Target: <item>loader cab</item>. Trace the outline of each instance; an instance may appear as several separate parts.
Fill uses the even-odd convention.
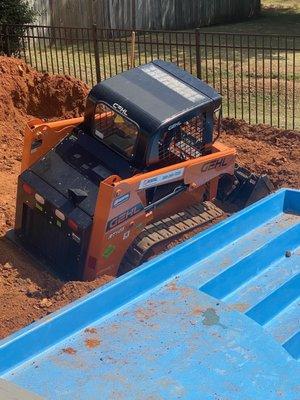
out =
[[[83,128],[84,131],[106,146],[117,158],[121,157],[135,170],[145,171],[193,158],[199,157],[210,152],[213,138],[214,113],[221,107],[221,96],[205,83],[187,73],[172,63],[157,60],[145,65],[129,70],[100,83],[92,89],[88,98]]]

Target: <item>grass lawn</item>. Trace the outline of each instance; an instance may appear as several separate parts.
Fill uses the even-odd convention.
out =
[[[224,115],[245,119],[251,123],[269,123],[276,126],[300,129],[300,38],[286,38],[282,35],[300,35],[300,0],[286,0],[283,7],[279,0],[263,0],[261,16],[238,23],[201,28],[200,39],[201,77],[223,94]],[[50,47],[45,40],[35,41],[31,38],[25,40],[31,50],[26,52],[26,61],[39,70],[72,75],[82,79],[92,86],[96,81],[96,70],[94,48],[92,38],[88,41],[83,36],[78,38],[73,30],[69,32],[75,40],[56,38]],[[195,33],[191,32],[140,34],[137,37],[135,61],[137,65],[148,62],[152,59],[160,58],[175,62],[193,74],[197,73]],[[105,79],[130,67],[130,59],[131,37],[121,37],[112,39],[100,39],[98,43],[101,79]],[[247,37],[247,33],[256,34],[275,34],[279,36],[266,36],[262,38],[254,36]],[[226,34],[212,35],[213,32],[223,32]],[[234,38],[231,33],[242,34]],[[39,32],[43,37],[45,32]]]
[[[225,93],[225,108],[229,114],[247,119],[247,112],[249,113],[248,120],[261,121],[284,127],[283,119],[288,118],[288,126],[292,126],[289,116],[295,114],[295,121],[293,125],[300,130],[300,4],[300,0],[262,0],[262,10],[260,16],[240,22],[201,28],[202,33],[218,32],[262,34],[291,35],[299,36],[295,39],[287,39],[288,47],[295,47],[297,52],[283,51],[279,52],[268,49],[270,41],[266,40],[260,46],[258,61],[256,63],[257,55],[254,51],[250,51],[250,58],[245,53],[246,65],[241,73],[239,69],[243,62],[237,62],[238,66],[233,83]],[[249,90],[244,91],[243,86],[240,82],[243,74],[246,83],[250,72]],[[232,91],[231,86],[234,87],[236,107],[231,104],[231,97],[226,93]],[[229,60],[229,66],[232,74],[236,70]],[[243,107],[243,97],[249,95],[247,103]],[[275,48],[277,38],[274,38]],[[247,66],[247,59],[251,61]]]
[[[270,33],[281,34],[300,35],[300,0],[262,0],[262,11],[260,16],[244,21],[236,23],[209,27],[207,28],[203,28],[204,31],[217,31],[247,33],[257,33],[266,34]]]

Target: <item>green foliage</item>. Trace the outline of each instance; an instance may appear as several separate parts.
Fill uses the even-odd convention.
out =
[[[29,4],[27,0],[0,0],[0,52],[10,56],[16,54],[20,51],[22,34],[24,34],[25,26],[27,24],[33,23],[35,19],[36,15],[35,11],[33,9]]]

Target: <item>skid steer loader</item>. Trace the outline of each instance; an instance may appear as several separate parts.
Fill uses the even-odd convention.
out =
[[[69,279],[91,280],[103,274],[117,275],[140,265],[157,245],[162,243],[221,216],[223,211],[212,202],[217,197],[219,177],[227,177],[226,190],[218,190],[223,201],[237,195],[244,186],[243,201],[256,200],[264,194],[265,187],[257,191],[258,178],[252,175],[243,174],[235,165],[236,150],[214,141],[214,114],[221,108],[221,96],[206,84],[173,64],[158,60],[122,73],[96,85],[89,94],[84,117],[53,122],[34,120],[29,123],[25,137],[21,175],[19,176],[14,237],[28,251],[52,267],[59,275]]]

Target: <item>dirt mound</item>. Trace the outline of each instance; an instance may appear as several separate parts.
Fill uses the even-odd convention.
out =
[[[38,117],[44,119],[51,119],[75,117],[83,113],[88,88],[83,82],[67,76],[50,75],[37,72],[20,60],[0,56],[0,338],[4,337],[16,330],[82,296],[111,279],[105,276],[93,282],[72,282],[64,283],[35,263],[2,236],[7,230],[13,226],[17,178],[20,168],[24,128],[27,121],[32,117]]]
[[[0,233],[4,233],[4,230],[12,225],[13,207],[12,194],[15,190],[16,184],[16,179],[19,169],[19,163],[21,159],[24,127],[27,121],[33,117],[38,117],[43,119],[66,118],[79,116],[83,113],[88,87],[82,82],[68,76],[51,75],[37,72],[19,59],[0,56],[0,179]]]
[[[16,246],[9,242],[4,237],[0,237],[0,339],[38,319],[43,317],[69,303],[90,292],[94,289],[110,281],[112,278],[108,276],[104,276],[92,282],[63,282],[39,265],[32,262],[32,259],[26,256],[23,251],[16,248]]]
[[[83,112],[86,96],[88,89],[85,84],[71,77],[45,74],[37,72],[20,60],[0,57],[0,338],[42,317],[87,293],[111,279],[111,277],[103,277],[93,282],[62,282],[28,257],[3,237],[6,231],[13,226],[14,217],[16,185],[20,167],[24,126],[31,116],[50,119],[77,116]],[[280,130],[261,125],[250,126],[243,122],[225,118],[223,122],[223,130],[221,139],[225,144],[235,146],[239,152],[238,159],[241,164],[259,173],[268,173],[276,187],[287,186],[300,188],[300,136],[293,132]],[[186,238],[196,233],[192,231]]]
[[[83,82],[68,76],[52,75],[38,72],[27,65],[21,60],[13,58],[0,57],[0,94],[1,98],[0,109],[0,121],[5,121],[5,125],[19,129],[29,117],[27,116],[32,116],[44,118],[65,117],[79,116],[84,111],[84,101],[88,92],[88,87]]]
[[[300,133],[294,131],[277,129],[264,124],[256,125],[250,125],[242,121],[227,118],[223,120],[221,141],[225,144],[236,147],[238,151],[238,163],[259,174],[268,174],[276,189],[283,187],[287,187],[300,188]]]

